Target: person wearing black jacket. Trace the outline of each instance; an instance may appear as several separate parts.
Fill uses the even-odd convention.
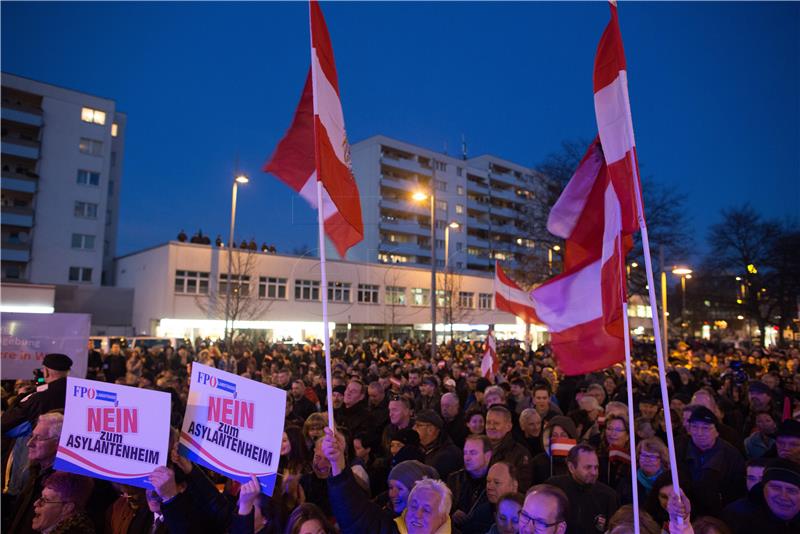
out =
[[[414,425],[414,430],[420,435],[420,441],[425,457],[424,463],[435,468],[442,478],[446,480],[449,475],[462,467],[463,463],[463,454],[453,443],[449,435],[443,432],[444,422],[438,414],[430,409],[419,413]]]
[[[598,481],[599,471],[599,462],[596,451],[590,444],[579,444],[571,449],[567,458],[567,464],[571,474],[558,476],[548,479],[546,483],[560,488],[567,495],[569,502],[569,510],[567,514],[567,534],[589,534],[595,532],[605,532],[609,520],[619,507],[619,498],[613,489]]]
[[[69,357],[63,354],[52,353],[45,356],[43,360],[43,370],[45,385],[38,388],[36,392],[24,398],[2,414],[2,435],[6,436],[13,430],[26,423],[33,426],[39,416],[52,410],[63,410],[65,405],[67,378],[73,362]]]

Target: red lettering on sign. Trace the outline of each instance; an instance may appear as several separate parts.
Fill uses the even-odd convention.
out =
[[[87,432],[98,432],[103,431],[117,433],[138,433],[138,408],[89,407],[87,417]]]
[[[253,429],[254,425],[254,403],[252,402],[219,397],[209,395],[208,421],[226,424],[244,428]]]

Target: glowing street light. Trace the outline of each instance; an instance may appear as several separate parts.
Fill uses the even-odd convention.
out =
[[[685,266],[675,266],[672,270],[672,274],[683,276],[689,275],[693,273],[693,270]]]
[[[225,342],[228,344],[230,313],[230,303],[232,279],[232,262],[234,238],[234,230],[236,213],[238,186],[249,183],[249,179],[245,174],[239,173],[234,178],[232,186],[232,194],[231,215],[229,239],[230,247],[228,251],[228,257],[225,306]],[[231,320],[230,330],[232,330],[233,325]]]
[[[690,279],[693,272],[693,270],[687,266],[674,266],[671,272],[675,275],[680,276],[682,293],[681,322],[683,327],[686,323],[685,317],[686,305],[686,279]]]
[[[422,202],[428,199],[428,195],[425,192],[419,191],[413,193],[411,199],[417,202]]]

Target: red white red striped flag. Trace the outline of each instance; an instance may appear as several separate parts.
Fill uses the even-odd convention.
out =
[[[314,208],[318,208],[316,184],[318,180],[324,185],[322,207],[325,233],[332,242],[340,256],[344,257],[348,249],[363,239],[363,226],[359,193],[350,165],[350,149],[346,134],[333,52],[327,28],[321,9],[316,1],[311,1],[309,5],[311,26],[311,65],[303,92],[291,126],[263,170],[275,175],[309,202]]]
[[[481,364],[481,369],[482,375],[490,380],[493,380],[494,376],[499,373],[499,361],[496,352],[496,342],[493,331],[490,329],[485,342],[485,349]]]
[[[537,316],[529,293],[523,290],[512,280],[508,277],[501,267],[497,260],[494,281],[495,305],[498,310],[505,311],[513,314],[519,317],[527,323],[541,323]]]

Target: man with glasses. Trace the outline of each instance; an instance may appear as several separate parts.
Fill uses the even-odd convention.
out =
[[[53,471],[53,467],[63,424],[63,414],[56,412],[42,414],[27,442],[29,465],[29,478],[26,485],[14,503],[16,509],[10,529],[3,528],[3,532],[24,533],[30,533],[34,532],[32,525],[34,514],[35,501],[41,496],[44,481]]]
[[[693,509],[698,516],[707,515],[718,516],[723,507],[745,495],[745,461],[735,447],[719,437],[717,418],[711,410],[703,406],[696,406],[688,419],[686,426],[690,439],[677,454],[678,466],[690,475],[690,494],[694,495]]]
[[[55,472],[45,480],[41,495],[34,503],[35,514],[28,528],[38,532],[81,533],[90,533],[95,532],[95,526],[85,511],[85,507],[88,501],[93,488],[93,482],[90,478],[63,472]]]
[[[519,534],[565,534],[568,528],[567,517],[569,505],[566,494],[557,487],[546,484],[540,484],[532,487],[528,492],[519,516]]]

